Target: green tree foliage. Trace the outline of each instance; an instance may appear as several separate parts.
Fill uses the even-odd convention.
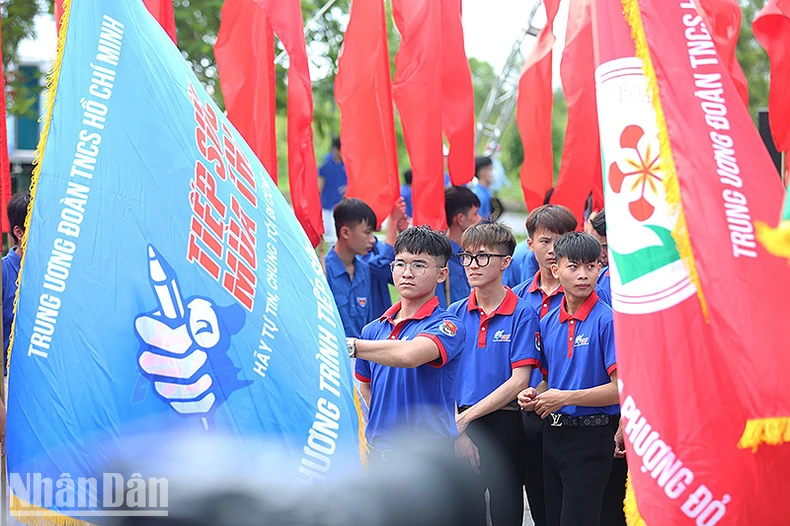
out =
[[[7,86],[7,112],[17,115],[24,115],[28,113],[41,90],[32,90],[23,85],[23,80],[16,75],[14,66],[18,61],[18,51],[19,43],[24,39],[35,34],[34,19],[39,12],[38,2],[31,0],[6,0],[2,5],[2,39],[3,69]]]
[[[767,55],[754,36],[751,25],[754,18],[764,4],[764,0],[740,0],[743,14],[738,44],[736,50],[736,55],[747,78],[749,90],[749,110],[756,121],[758,111],[767,108],[769,87],[769,63]]]

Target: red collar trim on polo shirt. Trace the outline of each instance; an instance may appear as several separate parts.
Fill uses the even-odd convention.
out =
[[[508,287],[506,287],[506,294],[503,300],[497,308],[488,316],[492,317],[497,314],[506,315],[511,315],[514,313],[518,300],[518,296]],[[468,301],[468,311],[471,312],[475,310],[481,310],[477,304],[476,297],[476,289],[472,289]]]
[[[597,302],[599,298],[595,290],[594,290],[583,303],[574,315],[567,314],[566,305],[567,297],[562,300],[560,308],[560,323],[563,323],[571,319],[575,319],[581,321],[585,321],[594,306]]]
[[[439,305],[438,297],[434,296],[419,308],[417,312],[412,316],[398,321],[401,323],[410,320],[420,320],[429,317]],[[395,325],[393,318],[401,309],[402,305],[402,301],[399,301],[386,311],[379,319],[381,321],[388,320],[391,324]]]
[[[540,287],[540,270],[538,270],[535,275],[530,285],[526,290],[531,293],[533,292],[540,291],[544,298],[547,297],[551,297],[559,293],[564,293],[563,289],[561,285],[553,292],[550,294],[546,294]]]

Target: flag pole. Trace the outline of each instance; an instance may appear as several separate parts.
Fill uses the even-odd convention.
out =
[[[786,161],[786,152],[781,152],[780,157],[781,177],[785,188],[788,188],[788,185],[790,185],[790,174],[788,174],[788,167]]]

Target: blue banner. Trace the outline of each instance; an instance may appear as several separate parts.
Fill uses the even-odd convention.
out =
[[[102,471],[129,444],[156,433],[221,434],[242,451],[253,441],[264,439],[282,449],[280,456],[287,481],[321,481],[359,468],[358,423],[342,326],[318,259],[288,205],[255,156],[203,88],[176,47],[139,0],[82,0],[72,3],[52,111],[41,140],[45,141],[24,254],[9,373],[8,450],[9,482],[18,507],[24,503],[78,517],[83,508],[102,509]],[[96,479],[85,504],[79,483],[57,494],[63,473],[69,480]],[[51,493],[37,478],[55,482]]]

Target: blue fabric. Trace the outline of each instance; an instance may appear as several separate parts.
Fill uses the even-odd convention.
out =
[[[385,366],[364,360],[356,360],[356,376],[358,380],[370,383],[371,399],[366,435],[368,443],[379,449],[390,449],[396,434],[403,433],[415,438],[430,440],[445,439],[452,440],[458,436],[455,421],[455,401],[458,369],[466,335],[465,330],[459,319],[438,306],[438,302],[433,297],[413,317],[401,320],[396,325],[392,320],[401,309],[400,302],[396,304],[380,319],[370,323],[362,330],[362,339],[383,340],[390,339],[407,340],[420,336],[429,338],[436,343],[441,355],[439,360],[413,368],[401,368]]]
[[[392,304],[390,292],[388,285],[393,283],[392,273],[390,267],[390,263],[394,260],[395,256],[393,247],[385,242],[377,239],[377,240],[370,252],[361,258],[369,267],[371,279],[370,292],[371,315],[373,319],[380,317]]]
[[[262,451],[278,465],[263,475],[285,484],[345,476],[360,469],[358,425],[342,326],[318,257],[284,197],[246,143],[207,94],[174,43],[140,1],[80,0],[71,4],[60,74],[28,229],[28,247],[21,279],[9,374],[7,468],[23,481],[36,475],[55,481],[64,473],[73,481],[98,476],[134,442],[150,453],[184,442],[187,436],[224,438],[223,447],[241,456],[259,457]],[[328,437],[321,429],[331,429],[333,451],[322,472],[308,467],[309,453],[324,456],[312,447],[311,430]],[[93,523],[102,519],[40,499],[42,491],[22,496],[13,484],[14,495]],[[134,455],[127,471],[156,477],[152,467]],[[98,504],[104,498],[99,482]]]
[[[608,266],[603,267],[599,276],[597,283],[598,288],[602,289],[606,291],[611,295],[611,287],[610,270]]]
[[[596,294],[592,294],[572,317],[568,317],[563,301],[558,308],[553,310],[540,321],[540,328],[542,352],[541,364],[548,372],[548,385],[549,389],[569,390],[590,389],[610,382],[610,374],[616,367],[616,361],[612,311],[610,307],[598,298]],[[609,406],[590,407],[566,406],[557,412],[571,416],[581,416],[597,414],[615,415],[619,413],[619,404]]]
[[[523,282],[532,278],[539,268],[535,255],[529,248],[527,240],[523,240],[517,244],[513,254],[510,266],[506,269],[503,275],[503,284],[511,288],[514,288]]]
[[[2,260],[2,276],[3,318],[3,367],[4,375],[7,375],[7,354],[13,318],[13,310],[17,287],[17,280],[19,272],[20,262],[20,258],[14,246]]]
[[[405,212],[408,217],[413,217],[412,186],[404,184],[400,188],[400,194],[404,199],[406,207]]]
[[[533,308],[509,290],[501,305],[489,317],[478,308],[474,289],[468,298],[453,304],[448,311],[460,319],[465,327],[466,337],[459,370],[457,402],[458,406],[471,406],[481,401],[510,378],[513,369],[525,366],[538,368],[540,359],[539,342],[539,321]]]
[[[370,299],[371,293],[371,278],[369,266],[357,255],[354,260],[354,274],[353,281],[333,246],[325,256],[326,274],[327,280],[342,320],[346,337],[360,337],[362,328],[373,319]]]
[[[478,184],[471,187],[471,189],[480,200],[479,214],[482,219],[491,217],[493,213],[491,202],[492,196],[487,187]]]
[[[462,250],[460,246],[451,240],[452,250],[453,254],[448,262],[449,272],[447,281],[437,284],[436,294],[439,299],[440,306],[445,309],[448,307],[447,296],[447,287],[449,287],[450,295],[450,304],[468,297],[470,293],[471,289],[468,283],[464,267],[460,263],[458,259],[458,255]]]
[[[324,185],[320,195],[321,204],[323,209],[328,210],[332,210],[344,197],[347,184],[347,176],[343,162],[337,163],[332,153],[325,155],[324,161],[319,170],[319,176],[324,179]]]

